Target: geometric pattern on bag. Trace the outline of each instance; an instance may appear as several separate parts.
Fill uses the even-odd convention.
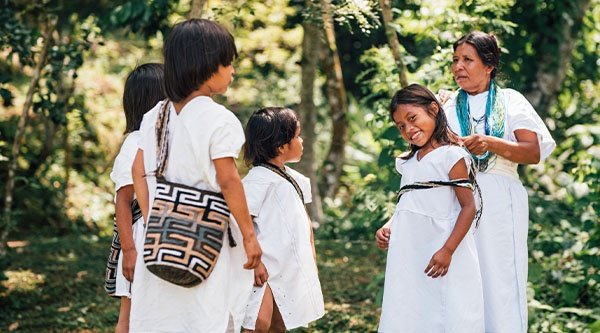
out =
[[[121,252],[121,245],[120,238],[116,222],[116,218],[113,227],[113,236],[110,249],[105,272],[105,279],[104,288],[109,296],[115,297],[116,289],[116,283],[118,262]],[[138,219],[142,217],[140,206],[135,198],[132,203],[131,212],[132,210],[132,225],[134,225]]]
[[[222,194],[198,189],[180,184],[169,182],[163,178],[157,179],[157,187],[152,209],[147,225],[144,248],[144,259],[147,269],[160,278],[183,287],[191,287],[197,285],[206,279],[214,269],[222,247],[225,233],[228,229],[230,212]]]

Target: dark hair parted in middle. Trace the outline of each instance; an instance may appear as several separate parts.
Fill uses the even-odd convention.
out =
[[[455,52],[457,48],[464,43],[468,43],[476,49],[478,55],[485,65],[494,67],[490,75],[492,79],[498,74],[500,63],[500,50],[498,46],[497,41],[494,35],[489,34],[479,31],[473,31],[458,40],[453,45],[453,49]]]
[[[165,94],[163,88],[164,72],[163,65],[158,63],[147,63],[136,67],[128,76],[125,82],[123,97],[123,105],[126,121],[126,128],[125,133],[129,133],[139,129],[144,114],[157,104],[161,100],[165,99]]]
[[[246,141],[243,148],[244,154],[244,160],[247,165],[256,165],[260,163],[265,163],[279,155],[278,148],[290,142],[295,136],[298,125],[298,119],[296,114],[293,110],[283,107],[268,107],[259,110],[252,114],[246,126],[245,131]]]
[[[394,121],[393,116],[399,106],[404,105],[411,105],[424,108],[435,120],[435,127],[431,139],[435,140],[440,144],[444,145],[449,144],[459,144],[459,136],[450,129],[445,113],[440,103],[432,92],[425,87],[418,84],[412,84],[396,92],[391,101],[389,110],[392,121]],[[411,159],[421,147],[411,144],[410,147],[410,153],[406,156],[401,157],[404,159]],[[436,104],[439,109],[436,115],[431,108],[432,103]]]
[[[169,99],[175,102],[180,102],[188,96],[202,84],[218,71],[220,65],[229,66],[238,55],[233,36],[223,27],[216,22],[204,19],[189,19],[175,25],[167,37],[164,44],[165,83],[165,91]]]

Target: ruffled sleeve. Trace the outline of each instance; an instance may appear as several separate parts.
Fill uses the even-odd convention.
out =
[[[245,141],[244,131],[240,122],[230,111],[223,111],[226,116],[226,120],[220,128],[214,131],[214,133],[211,137],[210,144],[210,156],[211,160],[227,157],[237,158],[241,148]]]
[[[546,126],[533,107],[523,95],[512,89],[503,89],[507,102],[508,122],[510,130],[514,133],[515,130],[522,129],[528,130],[537,133],[540,150],[540,161],[543,160],[549,156],[556,146],[555,142]]]

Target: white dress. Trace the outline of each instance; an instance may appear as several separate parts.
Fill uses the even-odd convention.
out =
[[[324,302],[311,243],[311,226],[304,204],[312,201],[311,196],[310,180],[287,166],[286,171],[297,181],[303,193],[305,202],[303,203],[292,184],[281,176],[266,168],[258,166],[251,169],[243,181],[250,212],[255,218],[255,231],[263,252],[262,260],[269,274],[268,283],[272,291],[274,299],[281,313],[286,329],[291,329],[306,325],[324,315]],[[246,309],[243,327],[254,330],[257,317],[267,284],[262,287],[254,287]]]
[[[239,332],[243,319],[244,311],[253,282],[253,271],[242,269],[246,259],[242,236],[236,221],[231,217],[230,225],[233,236],[238,245],[232,249],[229,244],[228,237],[224,237],[224,242],[219,258],[211,275],[198,286],[187,288],[178,286],[156,277],[144,266],[143,251],[139,251],[133,286],[133,294],[130,325],[130,332],[182,332],[206,333]],[[234,114],[208,97],[196,97],[187,104],[178,115],[170,104],[169,139],[169,157],[165,175],[166,180],[213,191],[220,192],[213,160],[226,157],[236,158],[244,141],[244,133],[240,123]],[[162,101],[144,116],[140,131],[142,135],[140,146],[144,153],[144,164],[146,173],[150,175],[156,168],[156,143],[155,124],[159,109],[162,105]],[[147,180],[151,203],[154,198],[156,179],[150,176]]]
[[[475,235],[480,262],[484,293],[485,313],[485,332],[504,333],[527,333],[527,274],[528,256],[527,247],[528,225],[528,199],[527,194],[518,177],[517,164],[498,156],[492,168],[484,173],[477,173],[477,180],[482,192],[483,210],[479,229]],[[510,89],[500,89],[505,103],[506,115],[504,140],[516,142],[514,131],[520,129],[526,129],[537,133],[540,149],[541,160],[545,159],[555,147],[555,143],[546,127],[529,102],[517,91]],[[472,117],[477,119],[484,114],[488,91],[467,98]],[[460,127],[456,114],[456,95],[444,105],[450,127],[460,135]],[[485,133],[482,122],[476,129],[476,133]]]
[[[129,185],[133,185],[131,170],[135,156],[137,152],[140,135],[139,131],[135,131],[128,134],[121,147],[120,151],[115,160],[110,176],[115,185],[115,203],[116,201],[116,192],[123,187]],[[131,283],[124,277],[122,268],[123,260],[123,254],[120,250],[117,268],[116,284],[116,288],[114,296],[125,296],[131,298]],[[143,248],[143,218],[133,221],[132,231],[134,243],[137,251]]]
[[[414,190],[403,195],[398,203],[390,225],[391,232],[387,258],[382,309],[378,332],[385,333],[483,333],[483,298],[477,253],[472,228],[465,236],[455,251],[447,274],[443,277],[433,279],[427,276],[424,272],[431,258],[446,242],[454,227],[461,208],[453,188],[446,186],[423,190]],[[437,180],[449,181],[448,173],[455,164],[464,159],[468,164],[470,159],[466,150],[456,146],[442,146],[425,155],[419,162],[414,155],[410,160],[397,159],[396,168],[402,175],[401,186],[417,182]]]

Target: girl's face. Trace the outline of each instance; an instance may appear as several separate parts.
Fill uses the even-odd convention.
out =
[[[436,103],[431,103],[430,106],[432,114],[426,110],[424,106],[418,105],[403,104],[398,106],[393,114],[393,119],[401,134],[401,135],[405,141],[418,147],[422,147],[429,143],[435,129],[435,118],[434,118],[439,110]]]
[[[296,132],[294,136],[290,142],[285,144],[281,147],[281,151],[280,155],[284,162],[284,163],[291,162],[299,162],[303,153],[303,140],[301,136],[301,129],[300,124],[298,122]]]
[[[475,47],[467,43],[463,43],[457,47],[454,53],[451,69],[455,80],[459,86],[470,94],[477,94],[488,90],[489,84],[491,78],[490,75],[494,67],[490,65],[485,65],[479,56]]]
[[[228,86],[232,83],[234,74],[235,74],[235,70],[232,63],[228,66],[224,66],[220,65],[218,71],[211,76],[206,83],[212,95],[217,94],[222,94],[226,92],[228,88]]]

